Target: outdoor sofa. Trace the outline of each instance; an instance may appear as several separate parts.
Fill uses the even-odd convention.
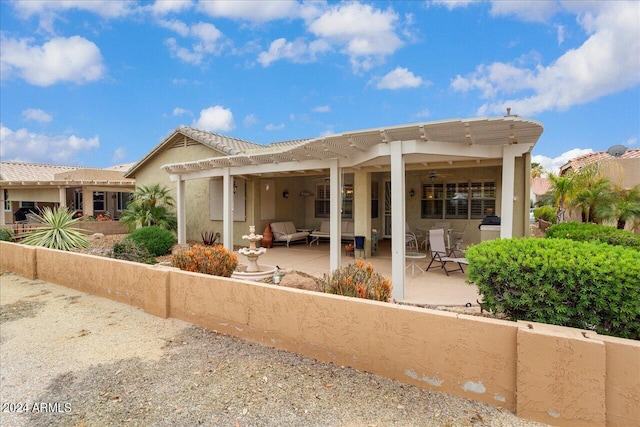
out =
[[[331,235],[330,234],[330,220],[326,219],[321,221],[320,226],[318,229],[311,232],[310,236],[312,239],[310,244],[314,243],[318,244],[320,239],[329,239]],[[354,241],[354,225],[353,221],[347,220],[341,220],[341,239],[347,241]]]
[[[306,242],[310,233],[306,231],[298,231],[293,222],[291,221],[283,221],[281,222],[274,222],[270,224],[271,230],[273,234],[273,242],[285,243],[287,248],[291,242],[302,241]]]

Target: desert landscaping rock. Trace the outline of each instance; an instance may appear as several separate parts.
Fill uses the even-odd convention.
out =
[[[540,424],[518,418],[507,410],[412,386],[364,372],[323,362],[223,335],[174,319],[159,319],[133,307],[41,281],[33,281],[11,274],[0,275],[1,336],[0,359],[0,396],[2,403],[26,404],[30,410],[20,413],[0,412],[1,426],[157,426],[161,425],[264,426],[536,426]],[[49,410],[33,412],[34,407]]]

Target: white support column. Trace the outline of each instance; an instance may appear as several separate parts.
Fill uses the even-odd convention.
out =
[[[354,197],[353,204],[354,226],[354,235],[358,235],[365,236],[365,250],[363,254],[365,258],[371,256],[371,185],[370,172],[360,171],[354,171]]]
[[[91,187],[87,187],[83,186],[82,189],[83,211],[83,216],[92,216],[94,213],[94,209],[93,190]]]
[[[338,159],[331,159],[330,172],[330,253],[330,273],[332,273],[340,267],[341,253],[341,196],[340,192],[341,186],[341,180]]]
[[[404,300],[405,270],[405,192],[405,165],[402,153],[402,141],[392,141],[390,145],[391,179],[391,183],[392,243],[391,249],[392,255],[392,295],[395,300]]]
[[[67,207],[66,188],[64,187],[59,187],[59,207],[61,208],[65,208]]]
[[[185,182],[179,175],[176,183],[177,189],[177,207],[177,230],[178,244],[186,244],[186,211]]]
[[[225,168],[223,176],[223,242],[224,246],[229,252],[233,252],[233,217],[234,219],[233,210],[233,178],[230,174],[230,168]]]
[[[515,158],[530,152],[532,148],[532,144],[513,144],[504,146],[503,151],[502,180],[501,215],[501,231],[500,238],[509,238],[513,237],[514,203],[516,203],[515,196]],[[528,194],[525,200],[518,201],[520,203],[525,203],[528,208]]]

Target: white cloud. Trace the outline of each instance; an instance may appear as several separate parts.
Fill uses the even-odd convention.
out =
[[[2,55],[0,59],[0,70],[3,79],[16,75],[31,84],[44,87],[61,82],[71,82],[77,84],[81,84],[101,79],[105,72],[102,56],[98,47],[92,42],[80,36],[74,36],[67,38],[60,37],[52,39],[41,46],[31,45],[32,39],[14,39],[2,37]]]
[[[227,132],[233,130],[235,126],[232,113],[230,109],[226,109],[219,105],[218,105],[201,110],[199,118],[193,122],[193,126],[199,129],[214,132],[220,131],[223,132]]]
[[[331,107],[328,105],[325,105],[321,106],[314,107],[312,111],[318,113],[326,113],[331,111]]]
[[[541,22],[545,23],[549,21],[552,16],[561,9],[559,2],[553,1],[525,0],[514,1],[492,0],[491,15],[498,16],[513,15],[522,20],[526,21]]]
[[[20,161],[40,163],[66,164],[79,162],[78,156],[98,148],[99,144],[99,137],[87,138],[81,138],[74,135],[66,135],[50,136],[31,132],[24,128],[14,131],[0,124],[0,157],[6,161]]]
[[[415,117],[422,118],[426,118],[430,116],[431,114],[431,112],[427,109],[425,108],[414,115]]]
[[[562,45],[565,39],[565,27],[562,25],[558,25],[556,26],[557,34],[557,41],[558,45]]]
[[[115,149],[111,159],[112,163],[117,163],[123,160],[127,157],[127,152],[125,148],[120,147],[120,148]]]
[[[278,125],[270,124],[269,124],[264,128],[268,131],[274,131],[281,130],[285,128],[285,125],[282,123]]]
[[[55,32],[53,27],[55,20],[59,18],[59,14],[73,10],[77,10],[94,13],[104,18],[113,19],[127,16],[136,10],[137,6],[134,2],[106,0],[78,1],[67,1],[17,1],[12,3],[17,12],[19,17],[26,19],[36,15],[39,19],[39,28],[51,34]]]
[[[375,9],[370,5],[355,3],[342,3],[332,7],[310,23],[309,31],[318,37],[327,40],[330,44],[339,46],[342,52],[349,56],[352,67],[356,72],[368,70],[378,63],[382,63],[385,57],[393,53],[404,44],[396,33],[395,26],[399,20],[398,15],[389,9],[385,11]]]
[[[443,6],[450,10],[456,9],[457,8],[466,7],[470,4],[475,2],[475,0],[430,0],[430,4]]]
[[[291,18],[299,16],[303,10],[301,5],[297,1],[287,0],[274,1],[254,0],[244,0],[242,1],[201,1],[198,6],[201,11],[213,17],[222,17],[231,19],[244,20],[255,22],[265,22],[273,20]]]
[[[415,75],[406,68],[398,67],[387,74],[378,82],[376,87],[379,89],[391,89],[414,88],[423,85],[423,79],[420,77]]]
[[[569,161],[577,157],[594,152],[592,149],[581,149],[575,148],[564,153],[556,157],[552,158],[542,155],[533,155],[530,161],[534,162],[539,163],[546,171],[551,172],[557,175],[561,166],[565,164]]]
[[[310,62],[315,60],[318,53],[324,52],[330,49],[329,44],[323,40],[316,40],[307,44],[303,39],[299,38],[291,42],[287,42],[286,38],[279,38],[271,43],[268,51],[260,53],[257,60],[263,67],[267,67],[277,60],[286,59],[296,63]]]
[[[638,137],[630,137],[629,140],[628,138],[624,144],[624,145],[628,147],[632,147],[638,144]]]
[[[534,68],[523,68],[512,64],[498,63],[478,66],[475,72],[465,76],[456,76],[451,85],[454,90],[461,91],[480,90],[484,98],[492,99],[478,109],[479,114],[502,113],[508,106],[519,115],[531,115],[550,110],[562,110],[637,86],[640,82],[640,28],[637,24],[637,17],[640,13],[640,2],[581,2],[565,3],[577,14],[583,30],[591,36],[578,48],[570,49],[548,66],[538,65]]]
[[[159,20],[158,24],[163,27],[173,31],[183,37],[191,37],[193,40],[190,47],[186,47],[180,46],[177,40],[172,37],[165,40],[165,44],[169,49],[172,55],[180,59],[185,62],[196,65],[200,64],[207,54],[220,54],[225,45],[225,39],[223,33],[212,24],[204,22],[199,22],[191,26],[186,25],[184,22],[177,20]]]
[[[171,13],[177,13],[182,12],[191,8],[193,4],[191,0],[156,0],[150,8],[152,13],[156,15],[165,15]]]
[[[177,107],[173,109],[172,115],[175,116],[179,116],[187,114],[191,115],[193,113],[189,110],[188,110],[178,107]]]
[[[53,118],[51,115],[40,109],[27,109],[22,112],[22,116],[24,121],[35,121],[43,123],[51,122]]]
[[[258,122],[258,120],[255,114],[249,114],[244,118],[243,123],[245,127],[250,127],[256,125]]]

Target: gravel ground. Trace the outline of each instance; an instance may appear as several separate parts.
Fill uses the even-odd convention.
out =
[[[212,332],[175,319],[160,319],[135,308],[42,281],[32,281],[13,274],[5,274],[0,277],[0,396],[2,405],[1,426],[159,426],[164,425],[253,426],[537,426],[541,424],[517,418],[509,411],[454,396],[415,387],[368,373],[323,362]]]

